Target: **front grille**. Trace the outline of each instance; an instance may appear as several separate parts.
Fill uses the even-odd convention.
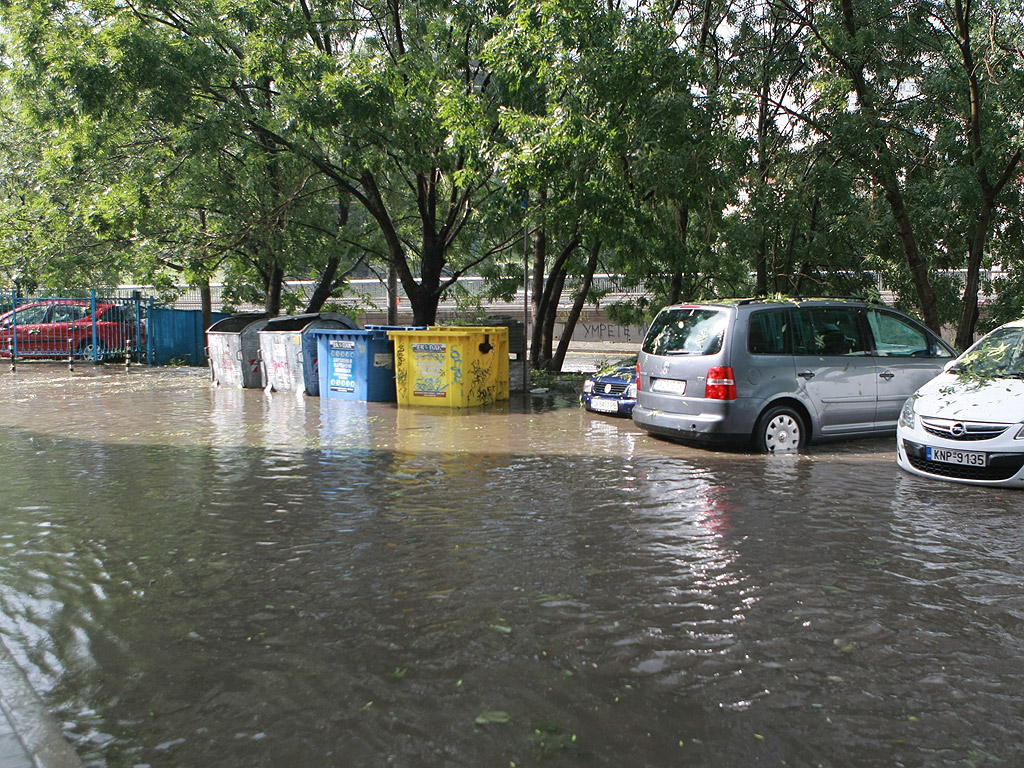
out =
[[[995,481],[1007,480],[1019,472],[1024,465],[1024,452],[1011,454],[1001,453],[987,453],[987,467],[974,467],[927,460],[926,447],[904,439],[904,450],[910,463],[914,468],[932,475],[951,478],[970,480]]]
[[[963,422],[946,419],[922,419],[922,426],[928,433],[945,439],[957,441],[975,441],[992,439],[1004,433],[1012,425],[1003,423],[969,422]]]
[[[628,387],[628,383],[619,383],[613,382],[609,383],[603,382],[595,382],[593,394],[599,396],[603,395],[620,396],[624,395]]]

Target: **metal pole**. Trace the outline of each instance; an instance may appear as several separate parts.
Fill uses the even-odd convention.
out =
[[[97,323],[96,316],[96,293],[93,289],[90,294],[90,306],[92,342],[93,356],[93,363],[97,365],[99,358],[99,344]]]
[[[147,362],[150,367],[154,365],[153,342],[153,335],[151,332],[151,320],[153,316],[154,302],[154,297],[149,295],[146,317],[144,326],[141,316],[136,318],[136,333],[141,335],[144,327],[146,335],[146,352]],[[203,328],[204,335],[207,328]],[[206,354],[206,349],[204,346],[204,354]]]
[[[524,395],[529,391],[529,349],[531,336],[529,319],[530,319],[529,285],[530,281],[529,234],[529,229],[527,209],[528,197],[524,202],[524,323],[523,380]]]
[[[13,289],[11,294],[12,296],[12,332],[11,355],[11,364],[10,368],[11,372],[16,372],[17,342],[17,299],[18,293],[17,289]]]

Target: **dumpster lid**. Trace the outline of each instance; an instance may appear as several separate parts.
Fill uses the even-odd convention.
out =
[[[264,329],[269,332],[284,331],[296,331],[308,328],[340,328],[357,329],[358,325],[350,318],[340,313],[310,313],[277,317],[270,319]]]
[[[241,331],[246,327],[251,324],[258,321],[267,319],[268,315],[264,313],[247,313],[243,314],[232,315],[215,322],[208,328],[208,332],[225,332],[236,333]]]

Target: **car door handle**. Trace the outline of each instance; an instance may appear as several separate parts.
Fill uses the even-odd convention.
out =
[[[811,370],[805,370],[798,373],[797,376],[808,380],[812,379],[816,375]]]
[[[894,378],[895,374],[888,370],[878,375],[882,378],[888,381]]]

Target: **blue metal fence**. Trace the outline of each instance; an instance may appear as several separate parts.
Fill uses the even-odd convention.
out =
[[[11,359],[12,369],[18,359],[66,359],[72,367],[75,361],[101,362],[112,359],[140,362],[149,360],[147,327],[142,301],[138,293],[118,296],[116,292],[100,295],[93,291],[88,296],[20,297],[13,293],[7,296],[0,307],[0,357]]]

